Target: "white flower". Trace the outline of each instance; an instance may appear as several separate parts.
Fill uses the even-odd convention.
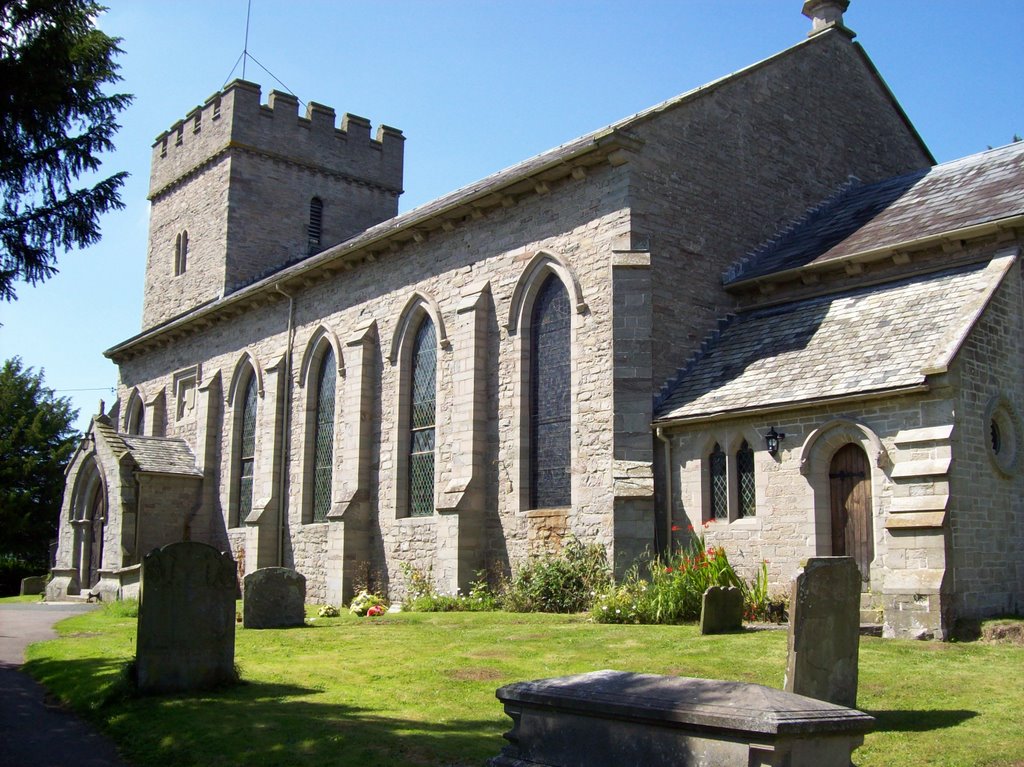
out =
[[[616,609],[615,612],[617,614],[621,614],[621,610],[620,609]]]

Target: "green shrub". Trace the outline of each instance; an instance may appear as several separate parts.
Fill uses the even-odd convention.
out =
[[[428,574],[404,562],[400,567],[408,582],[407,588],[408,596],[403,605],[406,610],[420,612],[475,612],[498,610],[498,600],[488,585],[485,571],[477,572],[477,580],[472,583],[469,594],[464,596],[459,589],[455,594],[440,594],[434,587]]]
[[[769,587],[767,561],[763,561],[754,578],[749,582],[741,582],[744,598],[744,619],[748,621],[759,621],[781,623],[786,621],[788,617],[787,611],[788,601],[785,597],[770,594]]]
[[[529,560],[506,584],[501,599],[503,608],[515,612],[540,612],[569,613],[586,611],[590,608],[598,594],[607,591],[611,584],[611,575],[605,548],[600,544],[585,545],[575,538],[570,538],[559,556],[548,555]]]
[[[0,597],[7,596],[17,596],[20,592],[21,580],[28,577],[42,574],[46,569],[45,565],[40,565],[14,555],[4,554],[0,556]]]
[[[701,535],[694,538],[686,549],[664,557],[655,557],[642,567],[634,566],[619,585],[602,592],[590,610],[595,621],[606,623],[649,623],[670,624],[699,620],[703,592],[710,586],[735,586],[742,589],[745,585],[734,571],[723,548],[719,547],[706,547]]]

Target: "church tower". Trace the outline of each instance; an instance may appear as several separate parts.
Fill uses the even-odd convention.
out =
[[[298,115],[298,100],[291,95],[272,90],[267,104],[262,104],[259,85],[236,79],[157,137],[153,147],[149,196],[151,206],[142,327],[152,328],[395,216],[402,190],[404,139],[401,132],[381,124],[371,139],[369,120],[345,113],[338,130],[333,109],[310,101],[303,117]]]

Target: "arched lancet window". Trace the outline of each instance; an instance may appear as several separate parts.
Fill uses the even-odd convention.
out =
[[[738,480],[738,498],[739,504],[738,517],[755,517],[756,511],[755,476],[754,463],[754,452],[745,439],[736,454],[736,468]]]
[[[238,501],[238,513],[236,524],[243,524],[252,509],[257,407],[257,384],[255,374],[250,372],[240,403],[238,431],[238,457],[237,461],[238,471],[237,487]]]
[[[333,350],[329,346],[321,361],[317,381],[314,438],[313,494],[312,515],[313,522],[324,522],[331,508],[332,496],[332,480],[334,460],[334,427],[336,380],[337,367]]]
[[[710,494],[710,518],[715,519],[728,519],[728,493],[727,466],[726,456],[720,445],[716,442],[709,456]]]
[[[126,433],[134,435],[143,435],[145,431],[145,407],[141,397],[135,392],[130,399],[128,406],[128,410],[126,422]]]
[[[437,344],[434,324],[429,317],[425,315],[416,334],[411,356],[411,401],[409,427],[410,431],[408,465],[409,516],[423,516],[432,515],[434,511],[434,456],[435,444],[436,398]]]
[[[175,265],[174,270],[175,276],[182,275],[186,270],[187,266],[188,246],[188,230],[184,230],[176,236],[175,251]]]
[[[571,311],[568,294],[558,277],[552,274],[547,277],[539,290],[532,308],[530,330],[530,507],[536,509],[571,505],[571,478],[570,471],[571,449],[571,378]]]
[[[320,248],[322,235],[323,203],[319,197],[313,197],[310,202],[309,221],[307,228],[307,249],[310,254],[317,252]]]

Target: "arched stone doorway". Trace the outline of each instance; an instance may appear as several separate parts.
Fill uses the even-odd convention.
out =
[[[75,539],[73,555],[73,565],[80,590],[88,590],[98,583],[103,560],[105,524],[107,515],[105,486],[95,461],[90,459],[81,469],[76,486],[75,500],[72,508]]]
[[[866,584],[870,582],[870,566],[874,556],[874,537],[872,519],[871,471],[867,455],[859,445],[850,443],[837,450],[830,463],[829,476],[832,556],[852,556],[860,570],[862,581]]]

